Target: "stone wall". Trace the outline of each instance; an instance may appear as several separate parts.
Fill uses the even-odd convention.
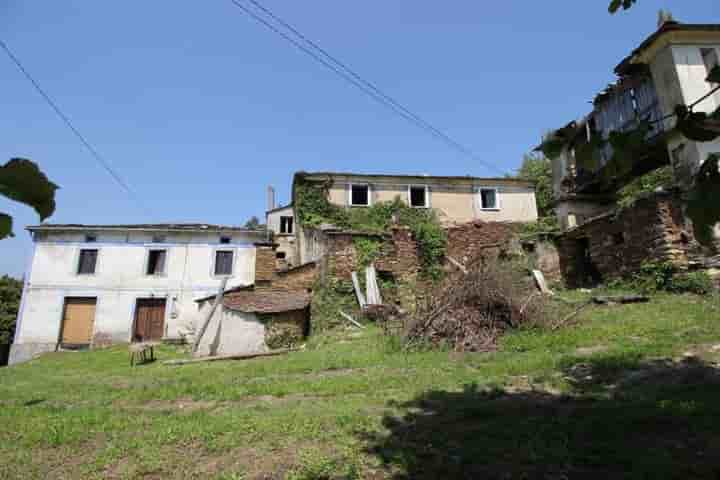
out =
[[[277,272],[273,281],[272,285],[274,289],[296,291],[294,290],[308,291],[312,290],[314,284],[319,273],[317,262],[312,262],[284,271]]]
[[[489,222],[477,221],[453,226],[447,229],[448,241],[448,255],[459,262],[465,264],[471,263],[475,259],[485,254],[488,249],[508,248],[515,235],[514,230],[514,225],[510,223]]]
[[[597,217],[580,226],[565,233],[559,239],[560,264],[564,280],[568,286],[575,287],[636,272],[644,262],[669,262],[681,268],[687,267],[691,252],[695,245],[692,229],[683,215],[681,199],[676,195],[668,193],[658,193],[638,200],[632,207]]]
[[[283,348],[291,348],[299,346],[304,340],[309,330],[309,311],[307,309],[278,313],[261,315],[261,320],[265,325],[265,344],[272,350]]]

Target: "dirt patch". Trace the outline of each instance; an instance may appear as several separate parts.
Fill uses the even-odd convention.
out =
[[[578,356],[591,356],[597,353],[602,353],[608,351],[609,347],[602,345],[595,345],[597,346],[585,347],[580,347],[575,350],[575,354]]]

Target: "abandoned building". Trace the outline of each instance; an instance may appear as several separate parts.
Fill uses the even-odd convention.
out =
[[[32,358],[35,354],[55,350],[59,347],[75,348],[138,340],[180,339],[182,332],[194,323],[199,312],[194,299],[214,294],[225,278],[228,288],[253,284],[255,277],[255,243],[266,241],[266,233],[229,226],[198,224],[114,225],[52,225],[46,224],[27,228],[31,233],[34,247],[25,281],[10,362],[15,363]]]
[[[437,215],[440,222],[447,227],[477,221],[488,223],[524,223],[537,221],[537,208],[533,183],[511,178],[483,178],[467,176],[426,176],[340,173],[312,173],[298,172],[293,179],[293,204],[298,205],[299,184],[313,185],[323,189],[330,204],[340,207],[354,209],[372,206],[381,202],[391,202],[398,199],[408,206],[420,209],[432,209]],[[298,251],[297,258],[302,263],[318,260],[325,253],[326,233],[338,229],[331,225],[321,225],[316,228],[309,228],[297,220],[295,227],[296,244]]]
[[[694,177],[708,159],[720,151],[720,134],[700,139],[688,131],[688,118],[708,119],[720,111],[720,93],[711,78],[720,63],[720,24],[701,25],[678,23],[666,14],[660,17],[658,29],[616,66],[617,81],[593,98],[593,112],[546,136],[540,148],[552,162],[553,186],[556,213],[563,233],[560,238],[560,254],[565,280],[572,286],[633,272],[644,262],[670,262],[682,269],[701,265],[704,260],[698,258],[699,247],[693,233],[693,223],[687,214],[687,199]],[[671,170],[672,184],[647,192],[628,205],[618,205],[620,190],[640,177],[663,168]],[[692,106],[692,117],[686,117],[684,106]]]
[[[268,201],[266,213],[266,223],[267,227],[273,234],[274,241],[277,245],[276,255],[278,269],[284,269],[291,268],[298,264],[295,232],[294,228],[295,220],[292,205],[276,206],[275,199],[275,191],[273,187],[268,187]]]

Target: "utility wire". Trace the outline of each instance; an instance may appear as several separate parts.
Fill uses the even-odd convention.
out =
[[[435,137],[457,151],[469,157],[488,168],[501,173],[506,173],[494,165],[484,161],[469,148],[465,146],[431,124],[392,97],[386,94],[375,84],[365,79],[343,62],[332,55],[315,42],[311,40],[295,28],[255,0],[249,0],[255,7],[262,11],[269,17],[296,36],[299,40],[295,39],[243,4],[238,0],[230,0],[233,4],[242,10],[249,16],[286,40],[318,62],[338,75],[368,95],[376,101]]]
[[[146,206],[140,200],[134,191],[102,156],[89,142],[73,124],[56,103],[42,88],[20,61],[18,57],[13,53],[4,41],[0,40],[0,45],[19,70],[33,86],[66,125],[81,142],[84,146],[121,188],[126,191],[135,203],[146,213],[150,213]]]

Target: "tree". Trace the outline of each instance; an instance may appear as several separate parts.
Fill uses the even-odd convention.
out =
[[[265,225],[260,223],[260,221],[258,217],[257,216],[253,216],[245,223],[244,227],[248,229],[256,230],[260,230],[265,228]]]
[[[22,282],[9,276],[5,275],[0,278],[0,344],[8,344],[12,342],[15,332],[15,323],[19,308],[22,290],[23,286]]]
[[[40,217],[41,221],[52,215],[55,210],[55,192],[59,187],[50,181],[46,175],[38,168],[37,164],[30,160],[21,158],[13,158],[0,168],[0,195],[29,206],[33,207]],[[10,215],[0,212],[0,240],[12,236],[13,219]]]
[[[535,185],[538,214],[540,218],[554,216],[554,212],[552,207],[553,199],[552,172],[552,165],[550,160],[541,154],[525,154],[522,164],[517,173],[517,178],[531,182]]]
[[[615,13],[622,7],[623,10],[627,10],[631,8],[635,4],[637,0],[612,0],[608,8],[609,12],[613,14]]]

